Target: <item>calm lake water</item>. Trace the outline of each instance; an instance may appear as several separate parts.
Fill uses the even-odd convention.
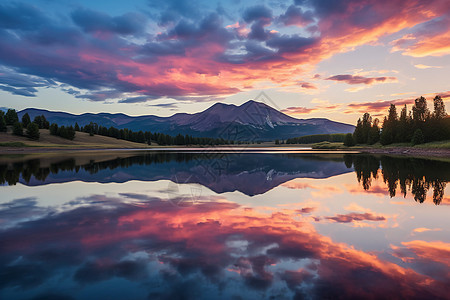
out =
[[[119,151],[106,153],[54,154],[0,156],[0,299],[337,299],[448,299],[450,282],[450,199],[449,194],[450,160],[431,160],[341,153],[333,154],[287,152],[283,153],[177,152],[137,152]]]

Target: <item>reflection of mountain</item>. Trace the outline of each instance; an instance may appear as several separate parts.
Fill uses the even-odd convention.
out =
[[[0,165],[0,180],[12,184],[19,182],[32,186],[45,184],[78,181],[107,183],[112,182],[118,183],[133,180],[149,181],[164,180],[171,180],[177,183],[197,183],[209,188],[218,193],[237,191],[250,195],[261,194],[287,181],[297,178],[326,178],[352,171],[345,166],[342,158],[336,160],[328,159],[324,156],[311,155],[277,154],[242,154],[206,153],[202,154],[174,153],[147,153],[100,162],[93,162],[79,166],[74,158],[52,164],[48,167],[41,167],[39,159],[17,163],[11,166]]]

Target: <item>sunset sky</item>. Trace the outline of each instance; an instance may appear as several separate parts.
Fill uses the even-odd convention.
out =
[[[450,0],[305,0],[231,1],[147,0],[125,1],[50,0],[10,1],[0,2],[0,106],[21,109],[31,107],[75,113],[94,112],[121,112],[131,115],[153,114],[167,116],[180,112],[198,112],[218,102],[240,105],[264,91],[271,100],[269,104],[292,116],[300,118],[323,117],[352,124],[366,110],[376,115],[385,114],[390,103],[409,104],[422,94],[430,101],[437,93],[443,97],[448,111],[450,106]]]

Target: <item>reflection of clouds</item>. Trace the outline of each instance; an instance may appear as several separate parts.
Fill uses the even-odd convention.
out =
[[[425,276],[344,244],[336,243],[318,233],[312,225],[295,210],[272,213],[260,213],[252,209],[242,207],[235,203],[215,201],[199,203],[180,209],[165,201],[139,194],[126,194],[146,205],[137,206],[94,195],[90,198],[97,204],[78,207],[68,211],[53,214],[40,219],[22,222],[0,232],[0,258],[2,277],[9,279],[1,283],[2,287],[15,287],[31,288],[45,283],[49,284],[61,273],[71,274],[75,284],[81,283],[85,286],[98,284],[116,278],[139,283],[149,297],[174,298],[184,295],[191,298],[212,298],[220,292],[226,298],[239,295],[243,297],[256,297],[261,290],[265,291],[265,297],[276,297],[282,291],[285,296],[307,296],[313,298],[381,298],[389,294],[394,298],[444,297],[447,290],[439,284],[439,278]],[[383,218],[367,213],[354,213],[345,216],[353,219],[372,219]],[[406,245],[421,255],[423,244]],[[155,277],[159,278],[158,284],[144,284]],[[441,254],[435,246],[435,255]],[[294,262],[307,262],[300,266]],[[147,253],[143,255],[132,256],[137,253]]]
[[[418,272],[425,275],[428,280],[433,283],[435,288],[448,288],[450,277],[449,269],[450,265],[450,244],[439,241],[435,241],[429,242],[421,240],[414,240],[412,241],[402,243],[403,247],[391,246],[393,251],[392,255],[400,259],[410,267],[415,269]],[[448,295],[443,295],[442,298],[448,298]]]
[[[348,223],[356,221],[384,221],[387,219],[383,216],[377,216],[370,213],[351,213],[347,214],[344,215],[340,214],[339,214],[333,217],[326,217],[326,219],[332,220],[341,223]]]
[[[0,224],[3,228],[15,226],[20,220],[29,219],[39,218],[51,212],[51,210],[37,206],[37,197],[25,197],[27,198],[14,199],[8,202],[0,204]]]

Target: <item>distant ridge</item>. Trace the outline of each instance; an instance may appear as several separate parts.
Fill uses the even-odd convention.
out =
[[[297,119],[287,115],[261,102],[250,100],[239,106],[231,104],[217,103],[202,112],[192,114],[184,113],[178,113],[168,117],[163,117],[148,115],[134,117],[119,113],[114,114],[108,113],[85,113],[80,115],[30,108],[22,110],[18,114],[20,118],[27,112],[32,119],[38,115],[44,115],[50,123],[56,123],[60,125],[74,125],[76,121],[81,127],[92,122],[105,127],[127,128],[134,131],[139,130],[157,132],[173,135],[180,134],[187,134],[198,137],[208,137],[238,140],[252,140],[259,141],[290,138],[314,134],[341,133],[349,133],[354,131],[354,126],[347,124],[333,121],[323,118]]]

